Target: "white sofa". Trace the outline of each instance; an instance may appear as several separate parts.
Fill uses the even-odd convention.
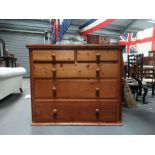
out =
[[[0,67],[0,100],[11,94],[15,93],[19,93],[22,92],[22,80],[23,76],[26,72],[26,70],[22,67],[11,68],[5,67]]]

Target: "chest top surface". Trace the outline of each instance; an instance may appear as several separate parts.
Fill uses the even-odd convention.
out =
[[[31,50],[38,49],[38,50],[47,49],[69,49],[67,50],[71,49],[75,49],[73,50],[80,49],[116,49],[121,50],[126,46],[122,45],[106,45],[98,44],[94,44],[88,45],[90,44],[82,45],[52,45],[36,44],[30,44],[25,46]]]

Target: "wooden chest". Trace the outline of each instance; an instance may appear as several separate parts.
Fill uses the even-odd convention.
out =
[[[119,125],[121,122],[121,95],[122,61],[122,52],[123,46],[115,45],[26,45],[29,49],[30,60],[31,80],[31,84],[32,118],[32,124],[35,125]]]

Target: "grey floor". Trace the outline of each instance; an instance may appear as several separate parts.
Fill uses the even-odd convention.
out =
[[[29,79],[24,79],[23,82],[23,91],[24,91],[22,95],[17,94],[15,95],[11,95],[4,99],[0,101],[0,134],[3,135],[48,135],[83,135],[108,135],[117,135],[132,134],[137,135],[141,134],[146,135],[151,135],[155,134],[155,95],[153,99],[149,93],[146,99],[149,103],[145,105],[140,102],[138,102],[138,107],[134,109],[130,109],[126,107],[123,107],[123,116],[122,114],[123,121],[123,125],[121,126],[31,126],[31,110],[30,99],[25,99],[25,95],[30,94],[29,81]]]

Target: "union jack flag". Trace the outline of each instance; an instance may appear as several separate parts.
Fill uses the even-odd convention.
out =
[[[128,55],[132,53],[137,53],[138,52],[136,46],[136,42],[137,38],[136,37],[137,33],[123,33],[125,34],[121,34],[120,37],[120,43],[121,45],[125,45],[126,46],[125,51]]]
[[[131,54],[139,52],[142,53],[148,53],[148,51],[155,51],[155,27],[152,28],[150,28],[143,31],[140,31],[136,33],[127,33],[120,35],[120,44],[125,45],[126,45],[126,53],[127,55],[133,53]]]

